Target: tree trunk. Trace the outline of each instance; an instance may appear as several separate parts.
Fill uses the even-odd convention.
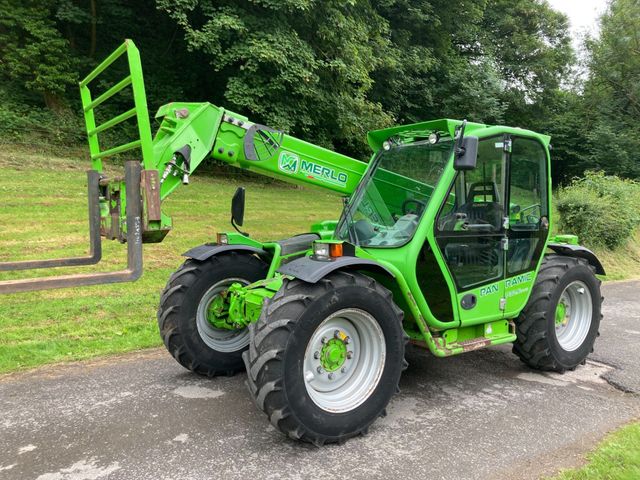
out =
[[[96,4],[96,0],[90,0],[91,18],[90,53],[90,57],[94,57],[96,52],[97,30],[97,17]]]
[[[58,114],[62,113],[66,108],[65,102],[61,96],[55,93],[51,92],[47,92],[43,92],[43,96],[46,107]]]

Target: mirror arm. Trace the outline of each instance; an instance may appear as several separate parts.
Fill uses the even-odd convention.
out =
[[[244,236],[248,237],[250,236],[249,233],[241,231],[236,224],[234,219],[232,215],[231,220],[231,224],[237,232]]]

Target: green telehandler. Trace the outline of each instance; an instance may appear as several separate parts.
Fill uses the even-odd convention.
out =
[[[123,271],[1,281],[1,293],[136,280],[142,274],[142,243],[161,242],[171,228],[171,219],[162,209],[162,201],[194,172],[204,160],[212,159],[285,181],[327,189],[345,198],[341,218],[312,224],[308,232],[281,240],[261,242],[244,233],[244,189],[238,189],[231,202],[232,231],[217,234],[215,241],[191,249],[162,292],[157,316],[161,337],[172,356],[185,368],[208,377],[246,371],[250,395],[274,426],[292,438],[318,445],[339,442],[363,433],[384,413],[405,368],[405,345],[421,346],[440,358],[512,342],[514,353],[531,368],[561,372],[577,368],[593,350],[601,318],[600,276],[606,273],[595,255],[569,235],[551,236],[550,138],[528,130],[443,119],[368,132],[368,142],[374,153],[368,164],[313,145],[208,103],[170,103],[159,108],[157,134],[151,135],[139,52],[129,39],[80,83],[92,165],[88,174],[90,253],[87,257],[1,263],[0,271],[96,264],[101,258],[101,237],[128,243],[128,267]],[[139,138],[117,147],[102,150],[99,138],[103,131],[129,119],[137,122]],[[132,90],[133,108],[98,125],[94,110],[125,88]],[[129,75],[97,96],[91,91],[95,79],[115,62],[127,60]],[[141,159],[125,163],[125,177],[109,178],[101,172],[104,158],[133,149],[141,150]]]

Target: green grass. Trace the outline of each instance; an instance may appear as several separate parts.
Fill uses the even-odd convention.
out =
[[[622,280],[636,278],[640,278],[640,231],[637,231],[633,237],[624,244],[612,251],[605,248],[595,248],[594,251],[603,264],[607,273],[606,280],[610,281],[615,280]]]
[[[566,470],[555,476],[552,480],[635,480],[640,479],[640,423],[634,423],[619,430],[610,435],[591,453],[587,457],[588,463],[579,469]]]
[[[0,373],[57,362],[76,360],[161,345],[155,317],[159,296],[169,276],[185,260],[180,254],[192,247],[214,239],[216,231],[230,230],[229,217],[230,200],[237,186],[247,186],[247,204],[244,227],[256,238],[262,240],[277,239],[306,231],[314,221],[337,218],[341,208],[340,198],[318,190],[309,190],[237,176],[228,177],[194,176],[189,186],[178,189],[166,202],[165,209],[173,217],[175,228],[161,244],[144,245],[145,268],[143,278],[134,283],[46,291],[0,296]],[[88,163],[83,152],[66,152],[62,155],[41,153],[4,145],[0,153],[0,261],[85,255],[88,242],[86,212],[86,171]],[[104,246],[106,264],[97,267],[101,270],[118,270],[126,264],[126,248],[118,243],[105,241]],[[0,280],[62,273],[54,270],[0,274]],[[96,272],[96,267],[81,267],[63,272]]]
[[[268,180],[236,175],[218,176],[197,175],[188,187],[179,188],[167,201],[164,208],[173,218],[175,228],[161,244],[144,245],[145,270],[142,279],[134,283],[57,290],[0,296],[0,373],[23,369],[56,362],[77,360],[96,356],[112,354],[161,345],[155,318],[159,295],[169,276],[183,261],[181,254],[190,248],[213,239],[216,232],[229,230],[229,206],[232,195],[239,184],[247,187],[246,229],[258,240],[272,240],[303,232],[315,221],[337,218],[341,209],[340,198],[321,191],[303,189]],[[84,149],[46,152],[30,150],[24,146],[1,145],[0,154],[0,261],[61,257],[86,254],[87,240],[85,173],[88,163]],[[616,252],[598,251],[612,279],[628,278],[640,272],[640,237]],[[126,263],[126,248],[118,243],[105,241],[104,246],[105,263],[97,269],[120,270]],[[0,274],[0,280],[61,273],[50,270]],[[94,266],[63,271],[67,273],[97,271]],[[112,166],[107,173],[118,174],[122,168]]]

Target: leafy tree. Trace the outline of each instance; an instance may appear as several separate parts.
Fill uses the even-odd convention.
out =
[[[584,91],[585,113],[590,150],[588,164],[601,168],[608,173],[633,178],[640,178],[640,3],[635,0],[612,0],[609,9],[601,19],[601,33],[599,39],[590,41],[586,44],[590,54],[589,75]]]
[[[69,54],[69,44],[56,27],[54,16],[57,3],[53,1],[13,0],[0,0],[0,63],[4,80],[23,87],[26,91],[39,94],[48,107],[58,109],[63,106],[62,97],[67,86],[77,79],[76,64]]]
[[[571,132],[588,108],[575,115],[567,115],[568,104],[579,104],[577,95],[562,92],[560,86],[573,60],[565,17],[550,9],[545,0],[322,0],[84,0],[34,1],[0,0],[0,61],[2,65],[3,90],[29,107],[40,103],[29,95],[39,95],[51,107],[67,103],[78,110],[76,81],[126,38],[134,38],[141,50],[150,108],[174,100],[210,101],[250,116],[253,120],[278,128],[320,144],[362,158],[369,155],[364,136],[369,129],[439,117],[455,117],[490,123],[505,123],[542,130],[555,135],[559,152],[571,156],[563,163],[570,173],[589,142],[573,142]],[[106,89],[124,75],[125,65],[116,65],[111,76],[100,76],[96,89]],[[127,97],[116,97],[114,109],[121,109]],[[14,107],[2,110],[10,116]]]
[[[308,0],[293,0],[279,1],[255,0],[210,2],[190,0],[158,0],[158,7],[166,12],[183,28],[189,48],[207,54],[211,70],[209,75],[223,97],[213,98],[231,109],[236,109],[274,127],[297,134],[326,146],[354,152],[363,151],[366,130],[390,124],[392,117],[384,112],[381,105],[367,98],[373,84],[371,73],[384,61],[388,43],[386,22],[378,16],[366,0],[331,0],[319,2]]]

